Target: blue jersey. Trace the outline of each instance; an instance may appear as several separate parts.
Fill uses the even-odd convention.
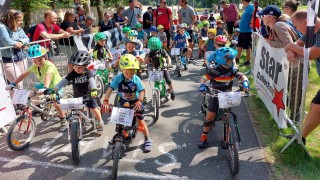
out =
[[[207,37],[207,31],[209,30],[205,30],[203,27],[200,31],[200,36],[203,37]]]
[[[207,45],[206,51],[215,51],[216,49],[214,45],[214,39],[209,39],[205,41],[206,47]]]
[[[252,17],[254,9],[254,5],[253,4],[249,4],[244,10],[242,15],[241,18],[239,25],[240,31],[241,33],[252,32],[252,27],[251,29],[250,24]]]
[[[138,31],[138,34],[137,39],[142,40],[144,40],[147,35],[143,29],[142,31]]]
[[[174,41],[176,42],[176,48],[185,48],[187,44],[186,43],[188,38],[187,34],[183,34],[183,35],[178,34],[174,37]]]
[[[217,30],[216,35],[216,36],[220,35],[224,35],[224,29],[222,28],[217,27],[216,30]]]
[[[126,101],[136,101],[139,97],[139,93],[145,89],[143,84],[140,78],[136,75],[133,76],[130,80],[126,80],[123,74],[118,74],[111,83],[110,86],[113,90],[118,90],[118,94],[120,97],[122,99]]]

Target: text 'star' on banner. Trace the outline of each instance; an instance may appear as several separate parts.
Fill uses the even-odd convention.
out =
[[[260,35],[258,45],[256,50],[256,54],[254,68],[254,82],[258,92],[259,97],[263,102],[277,123],[279,128],[287,128],[286,119],[286,110],[287,90],[289,66],[289,62],[287,61],[286,54],[283,48],[272,48]]]

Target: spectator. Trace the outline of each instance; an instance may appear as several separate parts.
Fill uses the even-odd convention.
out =
[[[75,17],[75,15],[74,13],[70,11],[66,11],[63,22],[61,23],[60,28],[66,31],[72,35],[78,35],[80,36],[84,31],[84,29],[80,28],[76,22],[74,21]],[[71,55],[75,53],[77,50],[73,37],[71,37],[67,38],[59,39],[59,44],[66,46],[65,48],[61,48],[62,51],[64,51],[64,53],[69,61],[71,57]],[[68,67],[69,73],[72,69],[72,64],[68,63]]]
[[[152,7],[148,7],[147,11],[143,14],[143,29],[145,33],[146,31],[148,38],[150,35],[150,30],[149,30],[153,22],[153,17],[152,13],[153,11]]]
[[[270,28],[270,32],[268,32],[268,36],[267,37],[265,36],[266,41],[270,44],[271,47],[278,48],[282,48],[286,46],[287,44],[292,43],[299,38],[295,31],[291,26],[284,22],[279,20],[279,19],[281,15],[281,11],[277,6],[273,5],[270,5],[265,8],[262,11],[258,12],[258,15],[262,16],[263,23]]]
[[[74,13],[77,14],[78,13],[77,8],[80,7],[82,8],[84,6],[82,5],[80,0],[74,0],[73,7]]]
[[[167,44],[167,48],[170,44],[170,29],[173,25],[172,12],[170,8],[167,8],[166,4],[166,0],[160,0],[160,7],[155,10],[153,14],[153,25],[157,27],[160,25],[161,25],[164,27],[164,31],[166,34]]]
[[[189,33],[190,37],[188,40],[189,44],[189,48],[191,49],[191,55],[190,60],[194,60],[193,55],[192,57],[193,51],[193,32],[192,28],[196,21],[196,14],[194,10],[191,6],[188,5],[188,0],[179,0],[179,4],[181,7],[182,8],[178,10],[178,18],[179,24],[185,23],[187,24],[186,31]]]
[[[91,34],[94,32],[92,31],[94,19],[92,16],[87,16],[84,24],[81,24],[80,27],[84,29],[84,34]]]
[[[307,27],[307,10],[301,10],[294,13],[291,18],[293,25],[299,31],[304,35],[300,39],[293,43],[291,43],[285,46],[285,50],[287,53],[287,57],[288,61],[292,62],[296,62],[296,56],[304,57],[304,46],[306,41]],[[302,140],[305,145],[306,139],[309,134],[320,124],[320,120],[319,116],[320,112],[320,89],[316,95],[311,102],[309,113],[306,117],[302,130]],[[315,62],[318,75],[320,76],[320,30],[319,32],[320,26],[320,18],[318,16],[315,23],[313,39],[314,43],[310,49],[309,60],[313,60],[316,59]]]
[[[240,32],[238,42],[238,54],[236,58],[236,62],[238,63],[242,52],[242,49],[246,49],[246,62],[242,65],[250,65],[251,50],[252,44],[252,39],[251,35],[252,33],[252,29],[250,26],[251,19],[253,14],[254,8],[253,4],[250,3],[250,0],[242,0],[243,8],[244,9],[241,18],[239,25]]]
[[[111,19],[109,13],[107,12],[105,13],[104,14],[104,20],[100,21],[98,24],[98,32],[103,32],[114,28],[120,26]]]
[[[57,19],[57,15],[54,11],[48,10],[46,10],[44,14],[44,21],[36,26],[32,39],[32,41],[36,41],[46,39],[56,39],[67,38],[71,35],[70,34],[62,29],[57,25],[56,26]],[[48,59],[51,60],[53,56],[53,50],[51,47],[51,41],[45,41],[47,42],[43,42],[39,43],[39,44],[47,49],[48,53]]]
[[[77,7],[77,12],[75,17],[75,21],[79,24],[78,25],[84,24],[85,22],[86,17],[85,14],[85,10],[81,7]]]
[[[119,24],[120,25],[121,25],[125,24],[125,20],[119,16],[121,12],[125,9],[124,8],[123,6],[119,6],[117,9],[117,11],[118,12],[114,13],[113,17],[113,21]]]
[[[141,12],[140,10],[135,8],[135,5],[134,0],[129,0],[129,8],[123,11],[120,15],[120,17],[124,18],[127,23],[127,26],[134,30],[136,30],[136,25],[138,22],[138,20],[141,16]]]
[[[204,14],[207,15],[209,14],[208,10],[206,8]]]
[[[21,27],[23,23],[23,12],[12,9],[9,9],[1,20],[0,27],[0,47],[14,46],[13,50],[9,49],[4,50],[0,50],[2,57],[4,72],[6,77],[9,82],[14,82],[14,80],[22,74],[26,72],[26,67],[23,60],[27,57],[25,55],[22,51],[23,46],[29,42],[29,39]],[[17,84],[18,89],[22,89],[23,82]],[[13,95],[11,91],[11,96]]]
[[[220,4],[223,9],[223,20],[226,24],[227,25],[227,29],[229,37],[231,37],[233,33],[234,28],[236,28],[238,27],[239,19],[240,19],[238,10],[237,6],[233,3],[231,3],[229,4],[227,0],[221,0],[220,3]]]
[[[284,13],[291,17],[297,10],[298,6],[300,6],[300,2],[301,1],[297,2],[294,0],[288,0],[283,3],[282,9]],[[291,20],[290,19],[286,21],[288,24],[294,28],[299,37],[299,39],[302,35],[302,33],[296,30],[296,29],[292,24]]]

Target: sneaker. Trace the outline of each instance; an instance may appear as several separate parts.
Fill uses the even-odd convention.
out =
[[[242,64],[245,66],[250,65],[250,63],[251,62],[247,61]]]
[[[170,62],[167,66],[168,69],[172,69],[173,67],[171,63]]]
[[[150,139],[146,140],[145,139],[144,146],[144,152],[150,152],[152,149],[152,143]]]
[[[221,147],[224,149],[228,149],[228,144],[229,146],[228,142],[227,142],[223,140],[221,142]]]
[[[97,135],[100,136],[101,136],[101,135],[103,132],[103,126],[100,124],[99,123],[96,127],[97,131]]]
[[[174,102],[175,98],[175,93],[173,92],[170,93],[171,100],[173,100]]]
[[[65,132],[67,130],[67,126],[65,122],[64,124],[61,124],[59,131],[61,132]]]
[[[203,134],[202,134],[199,142],[198,143],[198,147],[201,148],[205,148],[208,144],[208,140],[207,135]]]

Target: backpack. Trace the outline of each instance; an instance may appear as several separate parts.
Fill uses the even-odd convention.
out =
[[[158,24],[158,7],[156,10],[156,15],[157,19],[156,24]],[[166,13],[169,19],[168,8],[166,8],[166,9]]]
[[[33,40],[34,33],[36,28],[38,24],[35,24],[33,25],[29,28],[27,32],[27,36],[28,36],[31,43]],[[41,22],[44,26],[47,32],[48,32],[46,25],[45,26],[44,22]],[[51,24],[52,32],[54,32],[54,28]],[[40,40],[42,38],[41,35],[39,39],[36,40]],[[36,41],[35,39],[34,41]]]

